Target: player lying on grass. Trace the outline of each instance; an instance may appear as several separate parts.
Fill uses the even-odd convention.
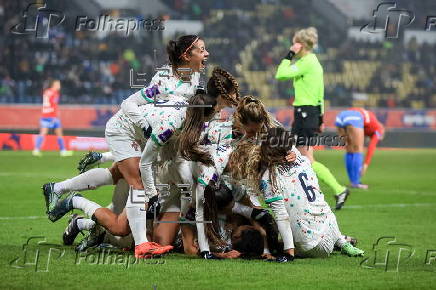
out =
[[[335,124],[337,128],[339,135],[346,137],[347,142],[345,160],[346,167],[349,179],[353,188],[367,189],[369,187],[365,184],[361,184],[361,177],[365,174],[370,163],[378,142],[384,138],[384,127],[377,119],[374,113],[361,108],[351,108],[341,112],[337,115]],[[364,142],[365,136],[369,136],[370,140],[366,154],[365,161],[363,161]]]
[[[154,186],[151,166],[161,145],[165,144],[173,134],[175,130],[180,128],[184,120],[187,104],[186,100],[193,95],[199,84],[199,72],[208,56],[204,43],[197,35],[181,36],[177,41],[170,41],[167,46],[170,65],[159,72],[153,78],[149,87],[142,89],[131,96],[123,103],[121,111],[111,118],[106,127],[105,135],[114,157],[117,162],[116,169],[108,170],[94,170],[72,179],[56,184],[52,183],[44,185],[44,193],[47,198],[47,212],[53,211],[52,207],[62,193],[72,190],[85,190],[85,185],[91,188],[112,183],[116,179],[113,175],[119,172],[131,187],[130,200],[137,201],[129,204],[126,209],[134,235],[139,242],[138,252],[154,248],[160,245],[148,243],[144,235],[136,234],[137,231],[142,232],[140,228],[145,227],[141,201],[147,206],[147,200],[158,192]],[[190,99],[193,105],[205,105],[205,98]],[[165,103],[166,108],[154,106],[155,97],[159,103]],[[189,75],[179,73],[179,69],[189,69]],[[142,170],[142,181],[138,168]],[[136,105],[143,104],[141,108]],[[138,165],[141,159],[141,166]],[[146,147],[142,151],[141,147]]]
[[[246,218],[233,212],[234,205],[232,199],[232,194],[228,188],[221,188],[217,192],[217,200],[220,210],[220,234],[224,242],[212,245],[212,254],[215,258],[259,257],[263,254],[264,257],[272,257],[264,254],[266,245],[266,230],[256,223],[255,219],[262,221],[269,220],[269,222],[274,223],[272,216],[266,210],[250,209],[240,204],[238,206],[244,208],[245,213],[249,212],[253,218]],[[96,247],[107,243],[119,248],[132,248],[134,244],[132,236],[118,237],[96,225],[86,235],[76,248],[77,251],[84,251],[91,247]],[[183,224],[182,231],[176,234],[176,238],[172,244],[176,247],[175,251],[180,251],[190,255],[197,255],[199,251],[198,244],[196,240],[196,230],[195,226]],[[70,220],[63,237],[65,245],[71,245],[80,231],[87,231],[78,227],[79,224],[92,221],[76,214],[74,214]],[[151,222],[154,216],[160,216],[161,205],[154,206],[159,203],[155,195],[150,201],[151,205],[147,212],[150,223],[147,229],[151,229],[160,224]],[[195,215],[192,207],[187,214],[186,220],[195,221]],[[278,232],[269,232],[277,237]],[[231,219],[226,218],[229,215]]]
[[[236,115],[237,120],[243,119],[243,121],[249,125],[249,131],[245,132],[247,137],[252,137],[256,134],[256,130],[261,130],[258,128],[264,128],[267,120],[268,120],[268,115],[260,102],[252,98],[245,98],[244,100],[238,108]],[[219,167],[221,173],[227,162],[226,157],[230,153],[228,144],[222,144],[218,145],[220,136],[222,132],[222,139],[225,140],[227,135],[226,131],[221,129],[225,129],[231,133],[231,127],[225,128],[225,122],[215,122],[215,124],[222,123],[222,128],[218,128],[219,126],[207,126],[208,132],[204,135],[203,140],[210,146],[215,145],[218,147],[213,147],[212,153],[215,163]],[[164,236],[167,238],[160,239],[158,234],[157,238],[159,242],[164,245],[168,244],[172,239],[171,237],[175,235],[177,224],[169,224],[170,228],[167,224],[163,223],[158,226],[160,228],[169,228]],[[94,161],[93,155],[98,157],[98,154],[89,154],[88,158],[81,162],[81,168],[85,168]],[[201,221],[205,220],[201,213],[202,208],[202,204],[197,207],[197,220]],[[208,179],[202,176],[200,187],[208,184]],[[176,210],[171,217],[170,215],[168,220],[175,220],[179,214]],[[177,201],[178,199],[180,203],[180,198],[169,198],[165,197],[163,200]],[[200,252],[209,252],[206,240],[203,246],[205,250]],[[198,193],[196,196],[196,204],[202,198]],[[214,172],[209,172],[209,181],[213,176]],[[170,174],[170,176],[176,176],[177,172]],[[202,245],[200,238],[199,240],[200,245]],[[197,223],[198,228],[201,223]],[[205,230],[200,228],[200,232]],[[216,135],[218,131],[220,135]],[[189,171],[193,171],[191,168]]]
[[[145,163],[149,164],[150,170],[141,174],[149,177],[145,181],[147,188],[155,188],[151,165],[157,157],[160,148],[168,142],[176,129],[184,125],[181,135],[189,137],[188,141],[190,145],[187,155],[195,156],[197,147],[189,140],[199,140],[196,134],[200,134],[203,122],[212,116],[217,105],[217,98],[220,102],[228,96],[238,96],[234,84],[229,78],[229,74],[219,69],[215,69],[207,87],[217,94],[197,94],[190,101],[190,105],[205,105],[210,107],[190,107],[187,111],[185,120],[186,107],[175,106],[182,102],[165,102],[165,104],[174,103],[172,107],[161,108],[151,104],[142,106],[144,117],[151,127],[145,133],[150,135],[151,139],[144,135],[138,134],[137,129],[121,111],[111,118],[106,127],[106,136],[116,164],[112,168],[120,167],[118,162],[130,159],[134,160],[140,152],[138,147],[130,146],[129,139],[136,145],[138,139],[146,144],[142,157]],[[56,220],[58,215],[53,209],[60,194],[68,190],[83,190],[95,187],[97,183],[91,177],[91,172],[105,169],[93,169],[65,182],[46,184],[43,191],[46,198],[49,216],[52,221]],[[135,209],[130,222],[133,234],[140,241],[146,240],[143,228],[146,228],[145,213],[137,211],[142,207],[138,202],[140,198],[144,198],[144,194],[138,194],[142,191],[132,189],[129,198],[126,208],[126,213],[128,217],[130,209]],[[135,182],[138,186],[142,181],[136,169],[127,173],[131,180],[130,185]],[[224,95],[218,90],[212,90],[217,83],[219,87],[225,87],[228,93]],[[196,156],[196,161],[208,163],[213,160],[202,159],[208,156]],[[119,223],[118,218],[111,217],[111,225]],[[148,247],[145,241],[137,245],[144,244]],[[134,234],[139,231],[143,234]],[[159,142],[160,147],[154,143]],[[118,230],[120,225],[115,226]],[[110,226],[105,222],[104,225]],[[125,179],[129,182],[129,178]]]
[[[303,257],[328,257],[336,244],[342,252],[350,256],[360,256],[365,253],[361,250],[356,248],[344,239],[338,227],[335,216],[326,202],[319,186],[317,178],[308,159],[292,149],[298,155],[294,162],[287,162],[283,156],[292,148],[293,140],[282,128],[268,130],[267,138],[263,139],[261,145],[243,144],[241,143],[231,156],[231,160],[240,160],[245,157],[246,162],[236,162],[232,169],[233,178],[246,178],[258,184],[266,202],[274,212],[279,231],[283,240],[285,252],[291,261],[295,255]]]
[[[143,251],[147,252],[160,247],[160,245],[153,243],[148,243],[145,233],[146,223],[145,213],[142,209],[148,200],[143,190],[136,189],[134,190],[128,178],[119,170],[121,174],[131,187],[125,213],[129,220],[129,224],[137,246],[137,256]],[[127,119],[123,119],[123,115],[120,111],[108,122],[106,132],[108,142],[116,161],[114,168],[120,169],[123,165],[117,162],[131,158],[135,159],[141,152],[138,144],[138,152],[128,141],[136,133],[135,128],[128,126]],[[83,201],[82,197],[71,195],[67,197],[63,203],[56,207],[59,196],[55,189],[59,183],[45,185],[43,193],[46,197],[47,207],[47,212],[50,220],[55,221],[61,217],[69,207],[84,208],[88,216],[97,215],[96,206],[87,207],[79,201]],[[159,108],[152,104],[142,106],[151,108],[144,108],[144,111],[149,113],[158,108],[160,112],[165,114],[155,113],[156,118],[150,115],[152,130],[158,134],[164,127],[180,128],[185,118],[185,114],[180,107],[171,107]],[[206,117],[211,115],[214,111],[214,107],[216,104],[216,99],[207,95],[199,94],[190,99],[191,104],[197,105],[202,104],[211,105],[210,112]],[[103,217],[102,224],[107,226],[111,225],[115,227],[115,232],[124,230],[117,221],[119,217],[106,211]],[[158,149],[152,140],[142,136],[144,143],[149,144],[143,152],[143,156],[149,153],[154,156],[158,153],[152,150]],[[130,180],[135,179],[136,184],[142,186],[142,181],[138,170],[134,174],[132,170],[129,174]],[[95,184],[95,181],[90,178],[87,183],[79,184],[83,187],[77,189],[87,190],[89,184]],[[203,123],[204,114],[197,117],[196,122]],[[161,145],[163,145],[168,141],[170,136],[166,136]],[[205,108],[189,108],[189,110],[201,110]],[[74,181],[74,179],[61,183],[59,185]],[[88,171],[80,176],[86,175],[92,171]],[[160,120],[163,116],[166,120]],[[161,125],[163,121],[167,125]],[[159,119],[156,123],[154,119]],[[120,134],[124,131],[125,135]],[[187,122],[190,121],[188,116]],[[121,138],[123,135],[125,139]],[[146,151],[148,147],[150,150]]]

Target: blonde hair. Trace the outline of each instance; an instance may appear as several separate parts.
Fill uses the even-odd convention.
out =
[[[244,96],[240,101],[235,112],[233,116],[234,118],[235,127],[236,131],[240,131],[241,128],[249,123],[262,123],[263,125],[260,133],[265,133],[267,128],[274,127],[273,121],[270,115],[266,110],[262,102],[252,96]]]
[[[299,30],[294,34],[294,38],[295,42],[301,43],[307,50],[311,50],[317,45],[318,41],[318,33],[316,28],[314,27],[310,27],[308,28]]]

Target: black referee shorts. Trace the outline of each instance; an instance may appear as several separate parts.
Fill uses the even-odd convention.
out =
[[[309,138],[316,136],[320,132],[321,118],[321,110],[320,106],[295,106],[294,109],[294,119],[291,132],[293,136],[297,135],[299,139],[296,145],[309,145]],[[299,144],[302,143],[303,137],[306,142],[303,144]]]

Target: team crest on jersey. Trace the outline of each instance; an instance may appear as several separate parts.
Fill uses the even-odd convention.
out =
[[[136,151],[140,151],[140,147],[139,144],[135,141],[133,141],[131,145],[134,150]]]
[[[166,130],[162,133],[158,135],[158,138],[164,143],[165,143],[170,139],[174,132],[173,130],[169,129]]]
[[[145,92],[146,96],[149,98],[153,98],[158,95],[160,94],[160,92],[158,88],[158,85],[154,85],[151,87],[146,89]]]

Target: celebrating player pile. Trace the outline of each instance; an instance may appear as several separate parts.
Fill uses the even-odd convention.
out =
[[[344,253],[351,256],[363,255],[363,251],[354,247],[340,232],[334,215],[324,200],[310,162],[289,144],[277,147],[272,146],[270,139],[284,132],[282,125],[272,118],[260,101],[250,96],[240,97],[238,84],[230,72],[215,67],[205,89],[199,89],[199,75],[209,55],[202,39],[194,35],[186,35],[168,43],[167,50],[170,64],[162,68],[168,73],[157,72],[149,85],[127,98],[121,105],[121,110],[107,122],[105,135],[111,151],[104,153],[90,152],[79,163],[80,175],[60,182],[44,184],[43,189],[49,219],[54,223],[73,209],[81,209],[87,217],[73,215],[63,235],[64,243],[71,246],[79,232],[88,231],[75,250],[80,251],[106,243],[123,248],[133,248],[137,258],[147,258],[174,250],[208,259],[247,257],[258,257],[281,262],[292,261],[294,256],[309,257],[327,257],[337,247]],[[115,184],[111,205],[106,208],[79,195],[77,192]],[[222,109],[235,107],[235,112],[226,119],[221,118]],[[260,198],[272,207],[274,217],[261,206]],[[108,161],[114,161],[109,169],[92,167]],[[179,72],[187,69],[195,73],[188,76]],[[261,136],[268,138],[258,144]]]

